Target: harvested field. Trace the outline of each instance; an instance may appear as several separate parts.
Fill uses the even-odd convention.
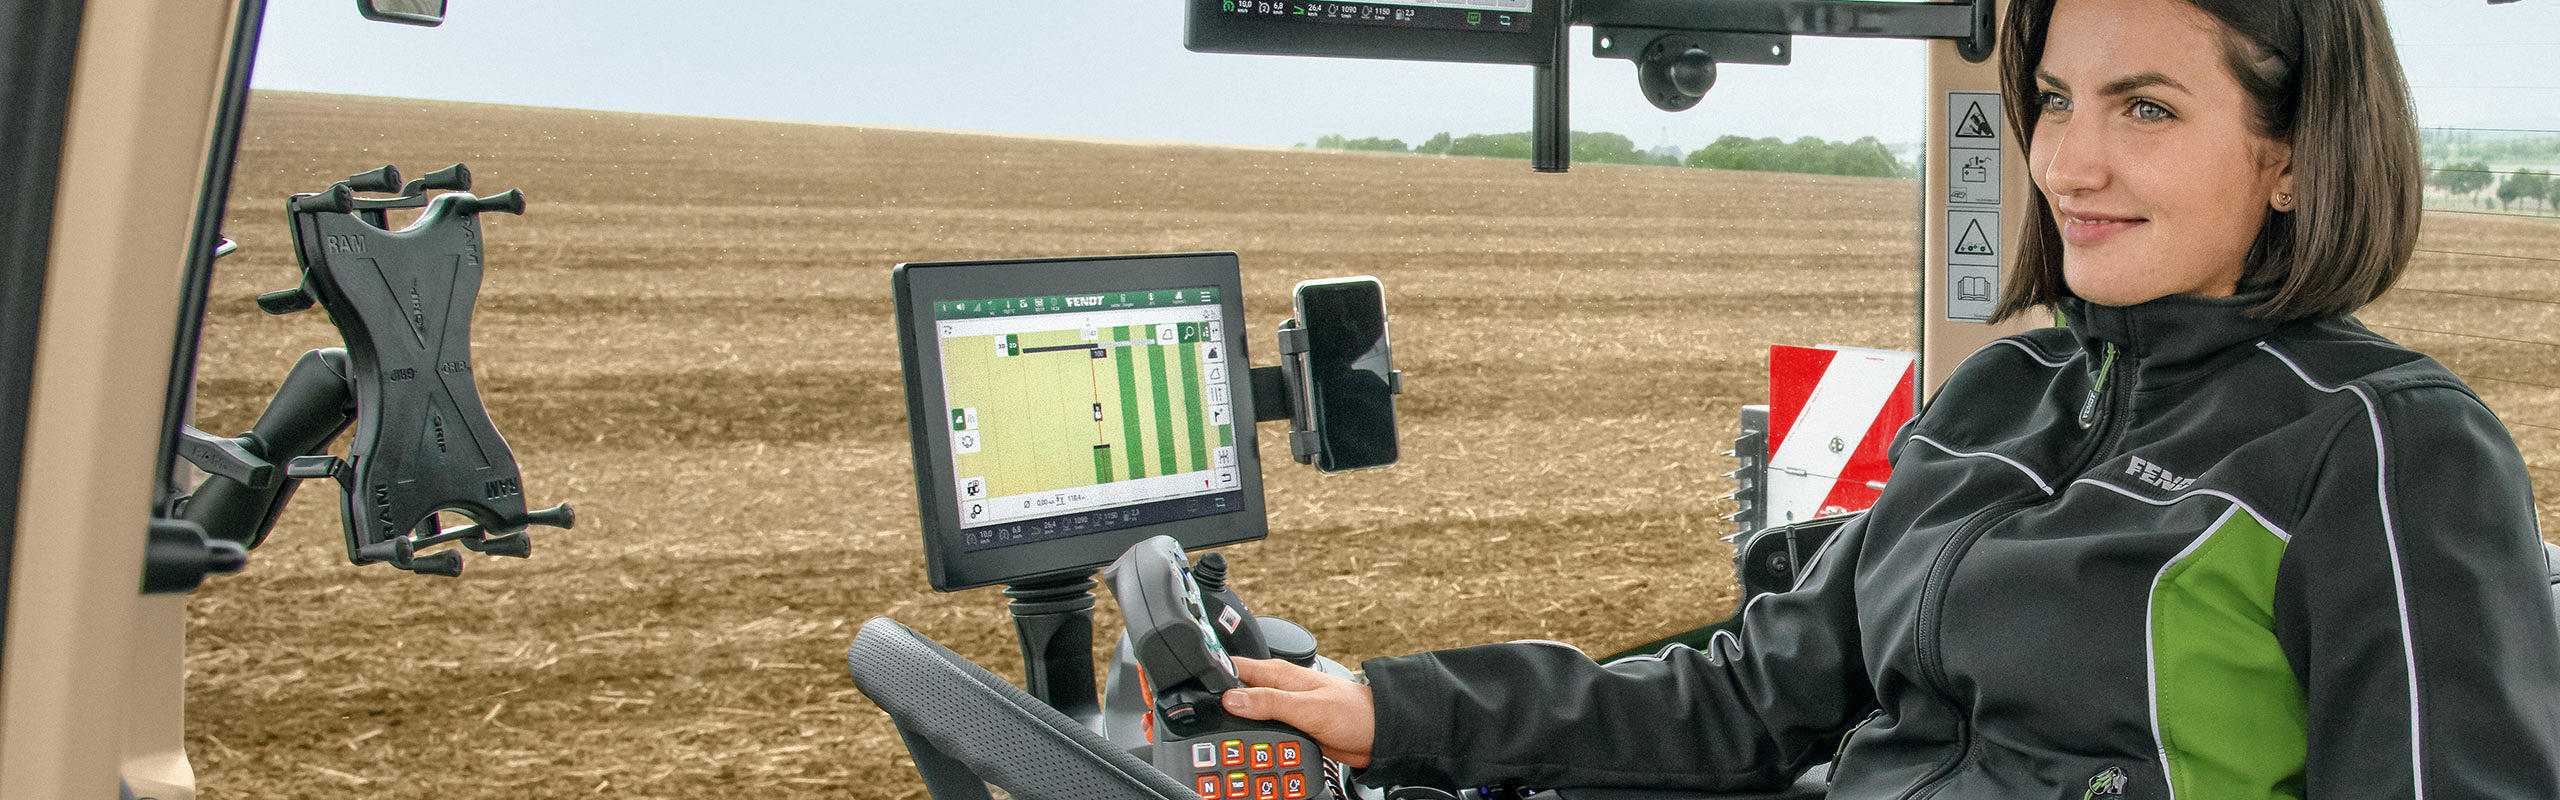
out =
[[[1538,176],[1517,161],[1085,142],[263,92],[253,100],[227,232],[244,247],[217,275],[200,377],[200,427],[229,434],[246,428],[301,351],[337,344],[321,313],[264,317],[251,298],[295,281],[283,200],[385,162],[413,173],[467,161],[482,193],[523,188],[528,215],[487,218],[489,269],[475,330],[478,379],[524,470],[528,501],[577,505],[577,531],[538,531],[531,560],[472,558],[458,580],[346,564],[334,501],[307,488],[245,574],[213,580],[190,601],[188,744],[208,798],[922,797],[892,729],[842,672],[844,646],[863,619],[888,614],[1011,678],[1021,672],[1002,596],[994,589],[937,595],[923,577],[887,274],[897,261],[1202,250],[1240,252],[1252,327],[1276,324],[1298,279],[1367,273],[1385,280],[1409,393],[1403,401],[1404,465],[1331,478],[1292,464],[1269,426],[1261,434],[1273,537],[1228,551],[1256,609],[1306,623],[1341,661],[1510,638],[1552,638],[1607,652],[1728,615],[1732,602],[1725,450],[1739,405],[1760,400],[1767,343],[1911,347],[1919,188],[1909,181],[1602,166]],[[2535,469],[2547,531],[2560,507],[2559,275],[2543,260],[2560,246],[2560,222],[2435,213],[2424,248],[2434,251],[2368,321],[2462,370],[2511,424]]]

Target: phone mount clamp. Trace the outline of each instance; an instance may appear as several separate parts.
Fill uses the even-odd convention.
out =
[[[1289,441],[1293,459],[1301,464],[1314,464],[1322,450],[1322,438],[1313,414],[1313,386],[1308,377],[1310,344],[1307,332],[1296,318],[1281,321],[1275,333],[1282,362],[1276,366],[1253,367],[1249,374],[1257,422],[1286,421],[1290,422]],[[1401,370],[1389,370],[1387,391],[1394,396],[1402,393]]]

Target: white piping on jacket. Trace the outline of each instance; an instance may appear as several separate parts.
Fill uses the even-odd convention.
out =
[[[2361,387],[2350,384],[2338,387],[2325,386],[2315,380],[2292,359],[2262,340],[2255,346],[2276,357],[2309,386],[2324,393],[2352,392],[2364,404],[2373,433],[2376,459],[2376,490],[2382,527],[2389,553],[2408,684],[2409,724],[2411,743],[2412,797],[2421,800],[2425,797],[2417,669],[2407,590],[2402,558],[2390,507],[2387,478],[2388,453],[2375,399]]]

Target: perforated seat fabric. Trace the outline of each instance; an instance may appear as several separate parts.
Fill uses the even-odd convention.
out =
[[[893,620],[877,617],[865,623],[847,652],[848,668],[857,686],[894,719],[914,751],[919,740],[962,764],[979,779],[1023,800],[1198,800],[1192,791],[997,676]],[[916,752],[920,770],[937,755]]]

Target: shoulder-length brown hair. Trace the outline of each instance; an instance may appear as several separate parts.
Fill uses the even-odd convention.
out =
[[[2421,221],[2422,161],[2406,84],[2378,0],[2187,0],[2224,25],[2226,65],[2254,103],[2258,134],[2291,144],[2295,210],[2269,213],[2244,261],[2239,291],[2274,290],[2273,297],[2250,310],[2256,316],[2280,320],[2349,314],[2389,289],[2409,262]],[[2019,143],[2032,142],[2038,120],[2036,73],[2055,0],[2013,0],[2003,23],[2000,66],[2008,121]],[[1994,315],[2001,319],[2068,296],[2061,267],[2062,247],[2052,210],[2040,191],[2032,191],[2021,229],[2019,253]]]

